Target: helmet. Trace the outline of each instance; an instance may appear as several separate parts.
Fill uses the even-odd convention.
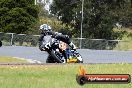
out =
[[[46,25],[48,24],[43,24],[40,26],[40,30],[45,31],[52,31],[50,26]]]
[[[40,26],[40,30],[48,31],[48,29],[49,29],[47,24],[44,24]]]

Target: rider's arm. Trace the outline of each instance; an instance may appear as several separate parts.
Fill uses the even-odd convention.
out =
[[[39,39],[39,41],[43,41],[43,39],[45,35],[44,33],[41,33]]]

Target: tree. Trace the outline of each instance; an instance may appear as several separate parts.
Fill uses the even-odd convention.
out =
[[[130,0],[85,0],[84,5],[84,13],[83,30],[83,37],[94,38],[101,38],[112,39],[114,38],[113,34],[113,30],[112,30],[114,26],[113,26],[116,22],[120,22],[121,21],[128,24],[129,23],[130,23],[129,26],[130,26],[132,22],[131,21],[130,17],[132,18],[131,12],[132,14],[132,10],[129,6],[130,2]],[[52,14],[56,15],[58,19],[60,19],[64,23],[69,24],[74,27],[73,33],[74,32],[78,38],[78,36],[80,36],[81,12],[81,6],[82,0],[54,0],[53,4],[51,6],[51,10]]]
[[[32,27],[36,22],[38,18],[38,6],[34,5],[34,0],[1,0],[0,3],[0,20],[1,18],[0,23],[0,31],[5,32],[21,33],[26,33],[26,31],[30,30]]]
[[[131,1],[131,9],[132,7],[132,0]]]

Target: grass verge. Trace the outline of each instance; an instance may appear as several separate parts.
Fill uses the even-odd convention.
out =
[[[27,63],[27,61],[23,59],[21,59],[10,57],[0,56],[0,63]]]
[[[86,84],[83,86],[78,85],[76,81],[76,75],[78,72],[79,66],[82,66],[86,71],[86,73],[91,74],[128,74],[132,75],[132,64],[68,64],[58,65],[53,64],[49,65],[5,65],[0,66],[0,88],[132,88],[132,83],[126,84]]]

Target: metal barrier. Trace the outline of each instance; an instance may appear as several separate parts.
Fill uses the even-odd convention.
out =
[[[88,49],[103,50],[132,50],[132,40],[127,41],[121,40],[113,40],[99,39],[90,39],[86,38],[82,39],[82,41],[80,38],[79,39],[77,38],[73,39],[72,40],[78,48],[79,47],[81,46],[79,44],[81,44],[79,43],[80,41],[81,40],[82,42],[81,41],[82,44],[81,45],[82,45],[81,48],[82,49]]]
[[[72,40],[75,45],[79,48],[80,48],[80,42],[81,44],[81,49],[88,49],[103,50],[132,50],[132,40],[127,41],[119,40],[113,40],[99,39],[95,39],[81,38],[83,39],[77,38],[73,38]],[[6,46],[13,46],[11,45],[20,46],[31,46],[35,47],[38,46],[38,41],[39,35],[30,35],[22,34],[8,33],[4,33],[0,32],[0,41],[2,41],[2,44]]]
[[[0,40],[2,41],[3,45],[8,46],[13,46],[11,45],[20,46],[35,46],[33,47],[38,46],[38,41],[39,35],[30,35],[22,34],[8,33],[2,33],[1,31],[0,36]]]

